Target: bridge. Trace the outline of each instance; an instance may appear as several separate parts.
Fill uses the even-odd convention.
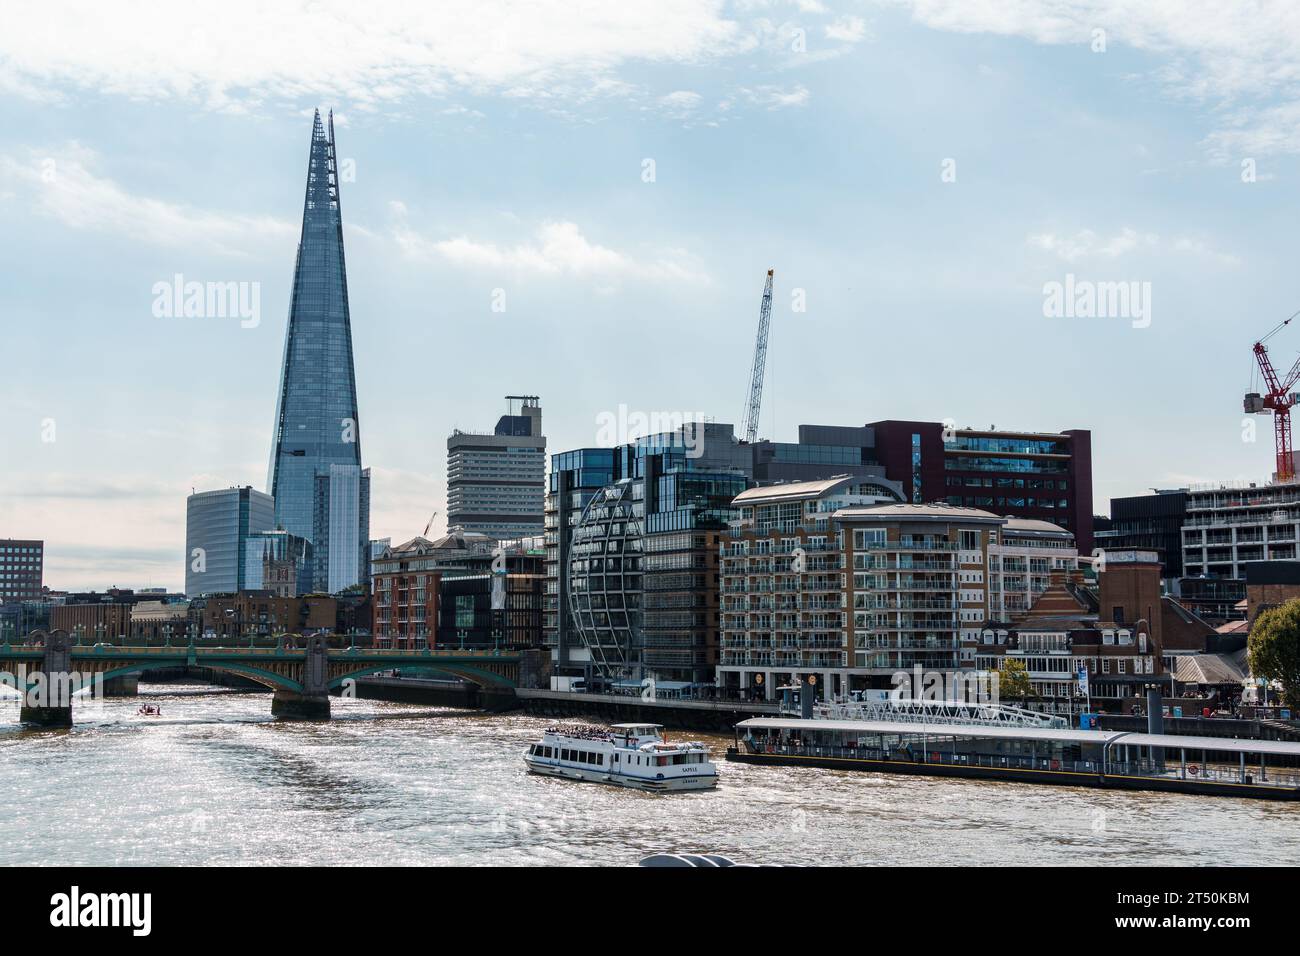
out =
[[[329,719],[331,692],[346,692],[357,678],[385,671],[435,670],[475,683],[488,690],[511,695],[518,684],[522,653],[471,650],[331,648],[323,635],[306,638],[304,647],[219,647],[187,645],[165,646],[73,645],[66,631],[34,631],[24,644],[0,644],[0,681],[22,694],[21,721],[32,726],[72,726],[72,699],[114,678],[138,675],[152,670],[185,666],[205,668],[246,677],[273,690],[272,714],[282,719]]]

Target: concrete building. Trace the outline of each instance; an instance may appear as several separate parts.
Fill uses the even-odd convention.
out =
[[[333,596],[320,594],[291,597],[280,597],[269,591],[262,590],[225,594],[210,594],[190,602],[190,618],[199,637],[209,639],[226,639],[234,643],[251,638],[270,638],[283,634],[306,634],[320,632],[348,633],[351,629],[340,618],[340,604]]]
[[[270,530],[275,525],[274,502],[270,496],[249,486],[243,486],[192,494],[187,498],[186,517],[186,563],[185,582],[186,594],[192,597],[208,593],[234,592],[248,587],[248,542],[253,534]]]
[[[1187,493],[1187,512],[1182,528],[1183,564],[1185,575],[1243,579],[1245,565],[1250,562],[1298,559],[1297,546],[1300,542],[1300,481],[1267,484],[1241,483],[1195,486]]]
[[[171,602],[160,600],[142,600],[131,607],[129,631],[131,638],[151,642],[163,642],[169,640],[175,643],[186,643],[191,632],[189,617],[189,605],[187,601]]]
[[[11,604],[26,601],[40,601],[43,591],[43,573],[44,541],[34,539],[16,539],[0,538],[0,604]]]
[[[140,602],[157,600],[161,597],[156,592],[140,593],[130,589],[111,588],[104,592],[79,592],[66,594],[62,603],[51,607],[49,628],[67,631],[80,644],[120,641],[131,635],[133,610]],[[163,594],[161,598],[181,598]]]
[[[508,412],[499,419],[492,433],[474,433],[457,430],[448,438],[447,501],[448,531],[480,533],[499,540],[542,535],[546,473],[546,440],[542,432],[542,412],[537,396],[507,396]]]

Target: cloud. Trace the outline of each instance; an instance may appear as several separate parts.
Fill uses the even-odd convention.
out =
[[[1294,52],[1300,44],[1300,5],[1285,2],[1236,4],[1188,3],[1180,0],[894,0],[876,0],[879,5],[907,7],[915,21],[936,30],[1021,37],[1040,44],[1072,44],[1090,48],[1096,31],[1101,31],[1108,49],[1119,43],[1166,59],[1149,76],[1171,95],[1212,106],[1218,123],[1226,117],[1226,128],[1210,132],[1204,144],[1214,159],[1225,162],[1242,151],[1300,153],[1300,68]]]
[[[799,83],[790,88],[768,85],[753,87],[741,87],[740,94],[751,103],[773,110],[789,107],[798,107],[806,105],[810,99],[810,91]]]
[[[824,28],[825,36],[829,39],[852,43],[860,42],[866,35],[866,24],[862,18],[854,16],[846,16],[838,18]]]
[[[1092,259],[1116,259],[1138,250],[1158,250],[1178,254],[1188,254],[1211,259],[1226,265],[1236,265],[1240,260],[1235,255],[1219,252],[1202,239],[1183,236],[1166,240],[1154,233],[1143,233],[1130,227],[1125,227],[1111,236],[1103,236],[1089,229],[1080,230],[1072,235],[1060,235],[1051,231],[1030,235],[1026,241],[1030,247],[1051,253],[1059,259],[1068,263]]]
[[[228,255],[245,255],[250,240],[291,238],[297,231],[292,224],[269,217],[220,214],[129,192],[114,181],[97,173],[98,155],[75,141],[53,150],[28,149],[24,155],[0,154],[0,178],[17,188],[33,212],[58,221],[72,229],[111,233],[158,245],[171,246],[204,245]]]
[[[89,0],[49,0],[39,6],[11,6],[0,34],[0,89],[33,99],[55,99],[70,89],[148,99],[180,99],[220,109],[247,110],[276,99],[340,98],[368,110],[409,96],[465,90],[534,98],[619,92],[616,70],[628,64],[684,64],[711,60],[750,50],[755,40],[723,11],[723,3],[694,0],[536,0],[523,4],[502,0],[448,0],[434,5],[382,0],[358,5],[350,0],[289,0],[271,5],[255,0],[192,0],[186,4],[141,0],[122,10]]]
[[[563,221],[541,223],[531,240],[508,245],[461,236],[443,240],[429,240],[401,224],[394,230],[394,238],[402,252],[412,258],[440,258],[460,268],[549,276],[565,275],[583,278],[671,279],[681,281],[708,281],[706,277],[684,252],[677,250],[644,259],[590,242],[575,223]]]

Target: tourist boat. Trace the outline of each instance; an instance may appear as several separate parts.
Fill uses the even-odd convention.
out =
[[[710,789],[717,784],[717,768],[710,760],[707,748],[697,741],[668,743],[659,724],[623,723],[607,728],[587,726],[564,726],[547,729],[540,740],[530,746],[524,760],[530,772],[553,777],[610,784],[657,792]]]
[[[754,764],[1017,781],[1031,783],[1300,801],[1300,743],[1287,741],[1011,725],[996,720],[935,723],[912,719],[873,720],[783,717],[751,718],[736,724],[735,745],[726,751],[727,760]]]

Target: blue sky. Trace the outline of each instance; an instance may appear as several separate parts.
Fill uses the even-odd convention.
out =
[[[436,6],[284,4],[271,20],[250,3],[141,4],[133,19],[93,5],[52,2],[14,15],[0,39],[0,303],[5,351],[0,387],[0,535],[47,540],[46,584],[63,587],[181,586],[186,493],[237,484],[264,485],[313,108],[335,108],[339,153],[355,173],[342,187],[363,457],[374,473],[373,534],[405,540],[444,507],[445,438],[453,428],[490,429],[508,393],[539,393],[552,452],[594,443],[603,411],[685,412],[736,422],[745,396],[763,274],[775,267],[777,280],[762,435],[792,441],[799,422],[858,424],[882,418],[952,419],[960,425],[1093,430],[1096,500],[1199,481],[1266,477],[1272,469],[1271,424],[1261,417],[1256,442],[1243,441],[1242,393],[1252,384],[1251,342],[1300,306],[1291,252],[1300,130],[1299,15],[1286,5],[1056,2],[536,3],[520,7],[484,0]],[[1150,283],[1150,320],[1044,317],[1044,283],[1081,280]],[[156,317],[153,288],[180,273],[188,281],[258,283],[259,319]],[[1276,364],[1288,367],[1300,349],[1300,326],[1272,341]]]

